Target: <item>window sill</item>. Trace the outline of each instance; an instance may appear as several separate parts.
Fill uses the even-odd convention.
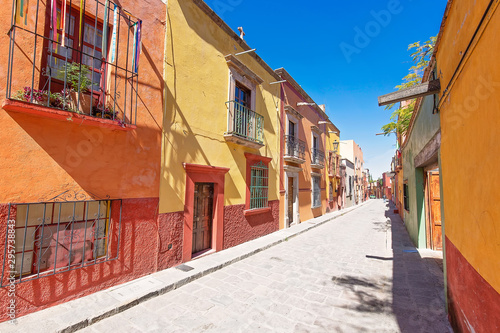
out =
[[[11,99],[5,99],[2,105],[2,108],[7,111],[33,115],[34,116],[68,122],[70,121],[74,124],[109,128],[115,130],[130,131],[138,127],[135,125],[125,124],[121,125],[116,121],[108,119],[99,118],[67,111],[59,110],[54,108]]]
[[[319,206],[311,206],[311,209],[317,209],[322,207],[322,205],[317,205]]]
[[[271,207],[265,207],[267,208],[250,209],[244,210],[244,216],[251,216],[271,212]]]

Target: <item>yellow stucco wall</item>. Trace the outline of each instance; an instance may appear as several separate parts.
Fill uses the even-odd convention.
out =
[[[500,123],[500,73],[498,31],[500,31],[500,9],[496,9],[485,30],[478,35],[479,42],[473,46],[463,68],[458,74],[456,81],[449,86],[451,78],[470,40],[489,1],[469,1],[456,1],[451,9],[437,54],[438,67],[441,73],[441,86],[443,91],[448,87],[449,94],[445,95],[440,104],[442,141],[441,148],[444,206],[444,216],[446,227],[446,236],[458,249],[479,274],[500,293],[500,206],[498,202],[500,195],[499,179],[500,149],[498,138]]]
[[[224,56],[244,51],[237,41],[220,27],[191,0],[168,0],[166,61],[164,71],[166,78],[166,107],[163,126],[162,168],[160,188],[160,213],[182,211],[184,207],[186,175],[182,163],[190,163],[231,168],[225,177],[225,205],[245,204],[246,191],[246,160],[244,152],[271,157],[269,165],[269,200],[278,200],[279,142],[278,127],[280,99],[279,85],[268,85],[276,79],[250,54],[241,55],[236,58],[264,80],[256,89],[256,111],[265,117],[264,140],[265,146],[257,150],[226,142],[223,135],[227,130],[227,112],[226,103],[229,99],[229,68]]]

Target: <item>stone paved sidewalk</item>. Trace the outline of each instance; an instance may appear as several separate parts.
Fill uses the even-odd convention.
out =
[[[354,211],[243,260],[239,261],[170,292],[147,301],[83,329],[83,332],[249,332],[452,332],[446,317],[443,290],[443,274],[439,265],[441,252],[415,250],[399,217],[392,213],[392,207],[381,200],[373,200]]]

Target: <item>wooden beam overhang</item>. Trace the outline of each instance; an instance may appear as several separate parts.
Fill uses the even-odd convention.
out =
[[[439,79],[434,80],[422,83],[406,89],[401,90],[388,94],[378,97],[378,102],[379,106],[382,106],[416,98],[435,94],[439,92],[441,88]]]

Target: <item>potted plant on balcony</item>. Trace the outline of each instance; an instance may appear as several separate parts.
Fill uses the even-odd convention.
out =
[[[89,78],[91,71],[89,67],[83,64],[74,62],[72,63],[67,63],[59,69],[58,78],[63,80],[66,75],[66,81],[69,87],[69,91],[67,94],[69,97],[69,108],[71,111],[75,111],[79,113],[89,114],[92,108],[91,101],[91,97],[88,93],[93,82]]]

